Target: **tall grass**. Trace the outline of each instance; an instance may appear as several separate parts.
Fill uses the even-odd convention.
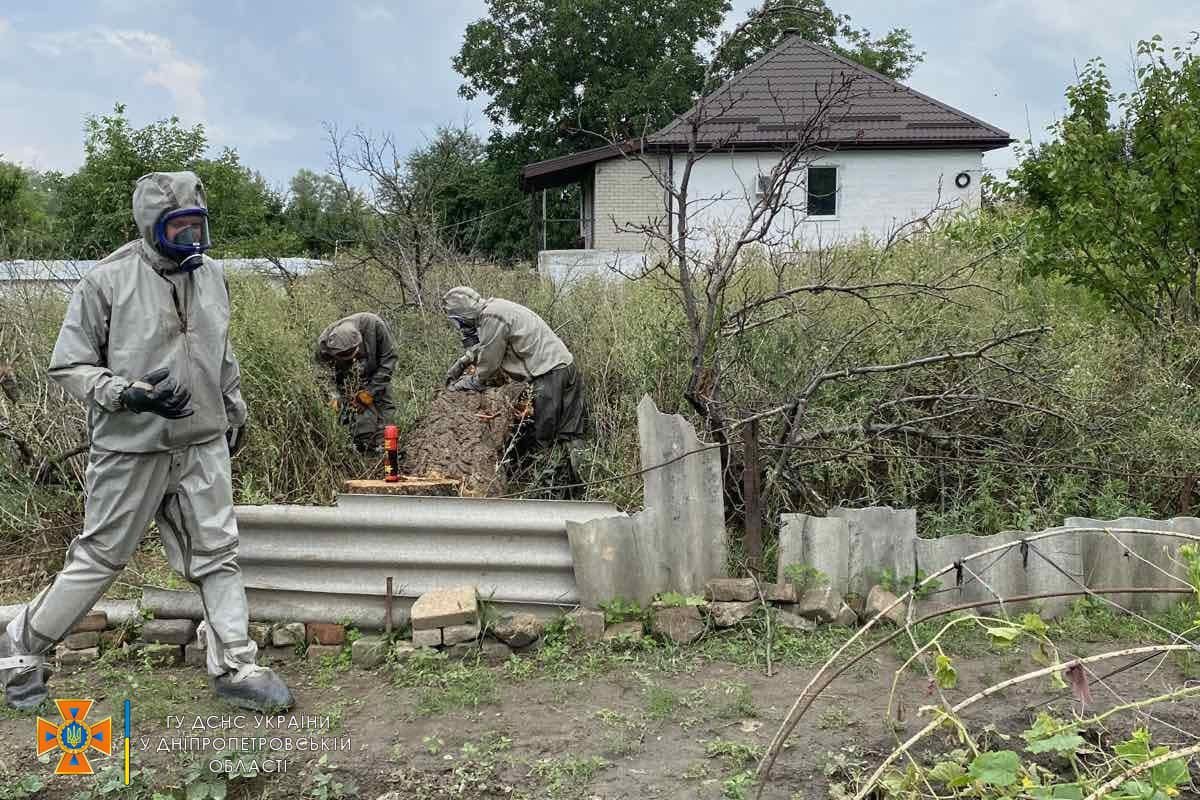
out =
[[[816,396],[804,421],[805,431],[852,427],[892,399],[959,386],[1053,412],[989,404],[940,425],[951,438],[939,444],[894,434],[863,444],[862,435],[821,436],[786,454],[769,502],[772,521],[780,510],[822,513],[831,506],[884,503],[917,507],[924,533],[986,532],[1056,524],[1066,515],[1177,514],[1195,509],[1191,483],[1159,476],[1193,473],[1200,407],[1192,389],[1192,371],[1200,361],[1200,342],[1186,330],[1140,339],[1077,288],[1018,279],[1019,265],[1003,256],[985,262],[951,302],[908,296],[867,304],[848,296],[807,297],[791,318],[720,342],[730,419],[776,405],[795,395],[811,371],[845,345],[839,364],[888,363],[969,345],[1002,330],[1048,324],[1053,329],[1034,346],[1004,356],[1009,369],[986,363],[956,364],[884,378],[832,382]],[[682,311],[661,282],[585,283],[563,292],[522,270],[448,265],[434,275],[428,288],[428,311],[403,306],[394,278],[346,265],[281,285],[258,276],[231,276],[234,339],[251,414],[250,443],[234,462],[238,502],[328,503],[344,478],[371,473],[374,463],[354,455],[324,399],[311,362],[314,339],[327,323],[352,311],[375,310],[392,325],[400,362],[392,385],[399,425],[408,426],[423,413],[457,351],[457,335],[437,309],[441,290],[460,282],[528,305],[542,314],[570,346],[586,380],[593,424],[586,478],[598,481],[587,495],[629,507],[640,504],[640,479],[610,480],[638,468],[636,404],[647,393],[665,410],[690,414],[681,396],[690,372]],[[46,381],[45,369],[65,304],[61,293],[0,294],[0,364],[11,363],[17,379],[16,399],[0,395],[0,423],[43,456],[65,452],[85,439],[82,410]],[[49,526],[77,523],[85,455],[67,459],[50,483],[36,483],[11,441],[0,441],[0,548],[9,549]],[[914,281],[972,257],[987,244],[940,234],[882,253],[862,246],[837,254],[844,275]],[[764,265],[749,264],[738,291],[771,285],[776,276]],[[778,420],[765,420],[762,441],[769,443],[779,434]],[[771,465],[779,451],[766,448]]]

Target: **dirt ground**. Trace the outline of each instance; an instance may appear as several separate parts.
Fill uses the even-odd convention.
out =
[[[328,753],[324,764],[312,753],[284,753],[283,771],[229,782],[229,798],[376,797],[395,791],[394,798],[541,798],[584,799],[753,797],[746,777],[813,669],[784,664],[769,679],[762,668],[730,663],[711,654],[740,645],[735,634],[717,647],[669,648],[650,644],[615,650],[605,646],[519,657],[499,666],[453,664],[436,661],[365,671],[330,662],[320,665],[298,660],[278,665],[298,699],[288,719],[329,719],[329,728],[301,733],[277,729],[265,733],[348,743],[350,748]],[[142,792],[99,792],[111,778],[52,776],[53,764],[35,760],[33,720],[7,711],[0,718],[0,797],[151,797],[146,787],[192,786],[198,799],[212,753],[185,753],[171,747],[172,736],[263,736],[254,714],[225,729],[208,715],[237,716],[212,698],[201,670],[183,667],[167,670],[103,662],[83,670],[54,676],[55,696],[96,698],[90,720],[112,715],[115,731],[120,729],[122,699],[133,698],[134,744],[132,760]],[[889,645],[876,652],[824,694],[790,739],[763,797],[776,799],[831,797],[831,785],[877,765],[897,740],[918,730],[917,709],[936,700],[925,677],[907,672],[898,687],[903,721],[896,732],[884,723],[885,705],[900,655]],[[1032,682],[980,704],[972,716],[977,731],[992,724],[992,736],[1020,733],[1055,694],[1046,682]],[[1179,686],[1186,678],[1170,660],[1146,664],[1093,687],[1097,710]],[[985,650],[955,657],[960,683],[947,696],[955,701],[1009,675],[1036,668],[1028,652]],[[1155,720],[1141,719],[1162,743],[1194,742],[1187,732],[1200,732],[1200,702],[1155,707]],[[38,794],[4,794],[4,787],[40,775],[46,787]],[[1064,647],[1072,656],[1113,649],[1119,642]],[[958,745],[939,734],[925,751],[942,753]],[[1070,696],[1049,706],[1060,716],[1070,717]],[[120,764],[120,759],[96,757],[97,768]],[[1120,736],[1130,725],[1116,722],[1109,734]]]
[[[401,469],[404,474],[426,477],[441,477],[463,480],[463,494],[475,496],[503,495],[506,477],[495,468],[502,457],[515,421],[515,410],[526,387],[520,383],[509,383],[497,388],[490,388],[481,393],[442,391],[435,396],[428,412],[407,432],[402,443],[405,453]]]

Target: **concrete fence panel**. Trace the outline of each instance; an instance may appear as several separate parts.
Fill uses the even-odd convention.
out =
[[[1113,531],[1086,534],[1080,537],[1085,580],[1089,586],[1155,586],[1163,588],[1187,588],[1185,572],[1176,555],[1182,541],[1176,538],[1150,534],[1120,533]],[[1139,529],[1171,531],[1196,535],[1200,534],[1200,518],[1180,517],[1164,521],[1133,517],[1128,517],[1107,521],[1073,517],[1067,519],[1065,524],[1070,527]],[[1112,600],[1127,608],[1137,610],[1162,610],[1178,602],[1178,595],[1121,594],[1111,596]]]

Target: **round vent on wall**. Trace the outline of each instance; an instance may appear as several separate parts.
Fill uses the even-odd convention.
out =
[[[958,188],[963,189],[967,188],[971,183],[972,179],[970,174],[964,171],[957,174],[955,179],[955,183]]]

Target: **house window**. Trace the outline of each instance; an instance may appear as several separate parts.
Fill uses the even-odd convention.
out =
[[[811,217],[831,217],[837,215],[837,167],[829,166],[809,166],[807,172],[807,214]]]
[[[755,200],[759,199],[766,195],[770,192],[772,183],[772,176],[769,174],[759,174],[757,177]]]

